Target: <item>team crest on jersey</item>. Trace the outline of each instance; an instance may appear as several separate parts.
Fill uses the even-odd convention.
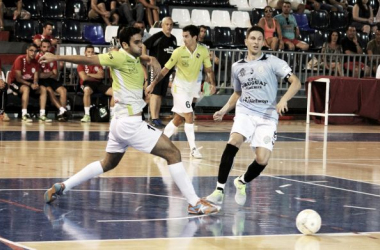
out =
[[[246,72],[244,68],[243,68],[239,71],[238,76],[243,77],[245,76]]]
[[[197,52],[196,58],[200,58],[200,54],[198,53]]]
[[[260,73],[263,73],[264,71],[263,65],[262,67],[261,65],[258,69],[259,74]]]
[[[110,59],[113,59],[114,58],[111,52],[108,53]]]
[[[99,68],[98,66],[95,66],[94,69],[96,72],[100,69]]]
[[[36,69],[35,68],[31,68],[32,73],[35,73],[36,71]]]
[[[254,72],[254,69],[252,67],[250,73],[251,74],[255,73]]]
[[[189,67],[189,65],[187,61],[182,61],[182,65],[185,67]]]

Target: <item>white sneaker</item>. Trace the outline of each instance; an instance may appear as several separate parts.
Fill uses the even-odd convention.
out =
[[[246,190],[245,192],[246,185],[239,181],[239,177],[238,177],[234,179],[234,184],[236,188],[235,200],[237,204],[243,206],[245,204],[246,200]]]
[[[224,195],[222,190],[215,189],[213,193],[206,197],[206,200],[212,203],[220,205],[223,203]]]
[[[199,150],[201,149],[201,147],[199,148],[193,148],[191,151],[191,156],[197,159],[202,159],[202,155]]]

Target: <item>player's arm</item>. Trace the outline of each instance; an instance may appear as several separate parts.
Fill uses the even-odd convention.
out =
[[[104,79],[104,71],[102,67],[100,65],[98,72],[96,74],[90,73],[87,74],[87,76],[97,79]]]
[[[153,90],[156,84],[162,80],[168,73],[170,69],[169,69],[165,67],[161,69],[161,71],[157,76],[145,90],[145,94],[147,95],[151,93],[152,93]]]
[[[287,110],[288,112],[288,107],[287,102],[300,90],[301,86],[300,80],[299,79],[296,75],[292,74],[290,76],[288,75],[286,79],[290,83],[290,87],[289,88],[282,98],[281,98],[276,107],[278,114],[282,116]]]
[[[53,73],[52,71],[46,72],[42,72],[42,70],[39,74],[39,77],[42,79],[52,78],[50,77],[54,74]]]
[[[140,57],[140,61],[144,64],[149,65],[153,71],[153,75],[156,76],[161,72],[161,66],[157,59],[155,57],[146,55],[141,55]]]
[[[228,101],[223,107],[223,108],[218,111],[214,113],[213,118],[216,121],[221,121],[223,118],[223,116],[234,108],[235,108],[237,102],[241,95],[241,91],[234,91],[234,92],[231,96]]]
[[[21,70],[15,70],[15,78],[17,82],[28,86],[31,86],[31,83],[27,81],[22,78]]]
[[[100,63],[98,55],[96,55],[89,57],[78,55],[55,55],[51,53],[45,53],[39,60],[40,63],[48,63],[57,61],[61,61],[73,63],[77,64],[94,65],[100,65]]]
[[[204,68],[205,71],[207,75],[207,79],[208,79],[211,85],[210,93],[211,95],[215,94],[216,90],[215,76],[213,71],[212,68],[213,67],[207,67],[209,68]]]

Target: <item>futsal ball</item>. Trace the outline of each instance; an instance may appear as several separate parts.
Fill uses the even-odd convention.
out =
[[[296,226],[299,231],[303,234],[306,235],[310,235],[314,234],[318,232],[321,226],[322,221],[320,216],[316,211],[309,209],[305,209],[298,214],[296,220]]]

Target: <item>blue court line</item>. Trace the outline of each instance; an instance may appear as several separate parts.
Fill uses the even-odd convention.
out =
[[[42,132],[36,131],[28,131],[24,132],[18,131],[0,131],[0,141],[108,141],[108,132],[100,131],[102,132],[94,131],[89,132],[77,131],[46,131]],[[360,142],[380,142],[380,133],[330,133],[327,137],[327,141],[353,142],[351,141]],[[196,132],[195,135],[197,141],[228,141],[230,132]],[[294,133],[285,132],[285,133],[277,133],[277,141],[305,141],[307,134],[298,132]],[[309,133],[309,141],[323,141],[323,133]],[[171,137],[172,141],[187,141],[186,135],[183,131]]]

